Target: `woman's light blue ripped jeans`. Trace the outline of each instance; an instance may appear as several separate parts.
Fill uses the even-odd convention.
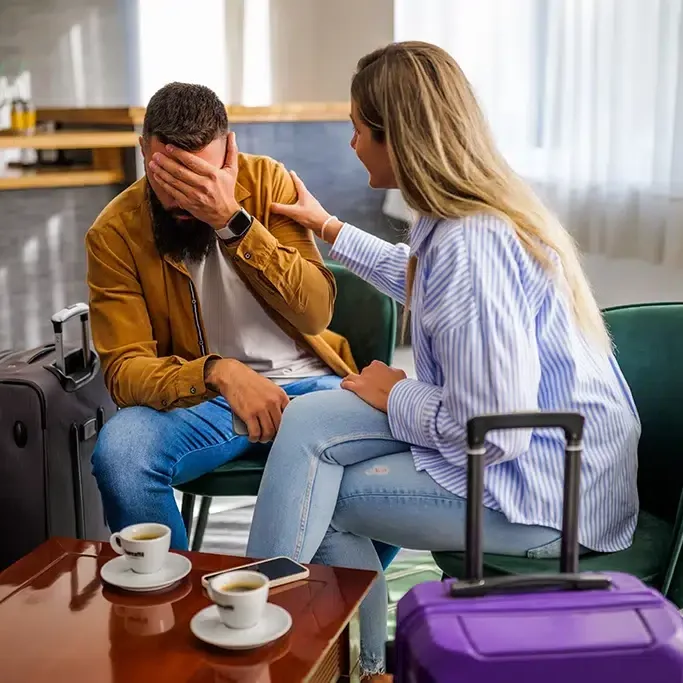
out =
[[[463,550],[466,501],[435,484],[427,473],[416,471],[408,445],[393,439],[386,416],[347,391],[333,390],[299,397],[289,405],[268,459],[258,498],[246,553],[253,557],[285,555],[298,561],[378,571],[379,577],[361,607],[361,664],[364,672],[375,673],[384,670],[384,653],[387,634],[387,590],[380,562],[370,538],[405,548],[421,550]],[[550,528],[510,524],[500,512],[484,510],[484,548],[486,552],[523,556],[558,556],[560,532]]]

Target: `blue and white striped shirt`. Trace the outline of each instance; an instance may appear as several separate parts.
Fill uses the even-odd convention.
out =
[[[525,249],[510,226],[494,216],[479,215],[460,220],[419,219],[411,230],[411,246],[394,245],[345,224],[334,245],[331,256],[399,302],[405,302],[406,270],[410,253],[418,257],[412,300],[412,338],[417,378],[397,383],[389,396],[388,415],[393,437],[411,444],[416,469],[425,471],[440,485],[458,496],[466,496],[466,420],[479,414],[534,410],[578,411],[586,417],[582,466],[580,543],[593,550],[611,552],[630,546],[639,508],[636,481],[640,425],[633,399],[614,357],[588,342],[573,320],[573,313],[559,283]],[[495,431],[488,434],[484,505],[503,512],[510,522],[561,529],[564,449],[563,434],[552,430]]]

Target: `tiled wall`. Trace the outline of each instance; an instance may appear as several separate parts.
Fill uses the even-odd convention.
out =
[[[137,0],[0,0],[0,62],[4,74],[12,80],[21,66],[30,72],[33,97],[37,105],[45,107],[123,106],[137,102],[137,43],[136,14]]]
[[[118,186],[88,188],[12,191],[0,192],[0,349],[34,346],[48,341],[51,334],[49,315],[66,304],[87,299],[83,238],[89,226],[104,206],[121,190]],[[393,225],[380,211],[384,195],[367,187],[367,174],[349,146],[350,124],[341,123],[303,123],[239,124],[234,127],[242,152],[270,155],[296,171],[327,208],[342,219],[393,241],[401,239],[400,225]]]

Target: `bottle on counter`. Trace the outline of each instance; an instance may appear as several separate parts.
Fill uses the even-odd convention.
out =
[[[31,98],[24,99],[24,129],[23,134],[27,136],[35,135],[36,131],[36,110]],[[38,163],[38,154],[37,150],[30,148],[24,148],[22,151],[22,165],[25,167],[35,167]]]
[[[8,132],[11,127],[11,94],[8,80],[4,73],[4,67],[0,63],[0,134]],[[7,164],[7,151],[0,148],[0,175],[4,174]]]
[[[58,165],[60,160],[58,151],[53,149],[38,150],[38,165]],[[56,123],[53,121],[45,121],[38,125],[38,132],[49,134],[56,132]]]
[[[34,135],[36,132],[37,118],[37,114],[35,106],[32,100],[30,99],[24,101],[24,134],[29,135]]]
[[[18,79],[18,92],[20,93],[22,106],[23,109],[21,123],[21,134],[27,136],[36,134],[36,111],[31,93],[30,73],[22,67],[20,70],[20,75]],[[21,151],[21,165],[25,167],[31,167],[36,165],[38,160],[37,150],[29,148],[23,148]]]
[[[23,134],[25,129],[25,117],[24,113],[25,111],[24,102],[21,98],[17,90],[11,102],[11,122],[10,126],[13,133],[19,135]]]
[[[21,75],[21,89],[24,102],[24,132],[28,135],[32,135],[36,133],[37,114],[32,91],[31,76],[29,70],[23,69]]]

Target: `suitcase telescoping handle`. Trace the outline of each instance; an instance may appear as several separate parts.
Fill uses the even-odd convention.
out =
[[[470,419],[467,424],[468,451],[466,524],[465,583],[453,583],[451,595],[474,596],[496,592],[519,591],[557,587],[568,589],[592,589],[609,587],[610,579],[599,575],[578,575],[579,543],[578,539],[581,459],[584,418],[581,414],[569,412],[521,412],[517,413],[484,415]],[[506,576],[484,581],[482,540],[483,528],[483,499],[486,445],[485,438],[489,431],[524,428],[558,428],[564,431],[566,442],[564,472],[564,488],[560,566],[561,576],[546,575]]]
[[[55,366],[62,374],[66,375],[66,365],[64,348],[63,329],[64,324],[76,316],[80,316],[81,326],[81,333],[83,360],[83,367],[88,368],[90,361],[89,306],[84,303],[76,303],[61,310],[53,315],[51,319],[54,333],[54,338],[56,355]]]

